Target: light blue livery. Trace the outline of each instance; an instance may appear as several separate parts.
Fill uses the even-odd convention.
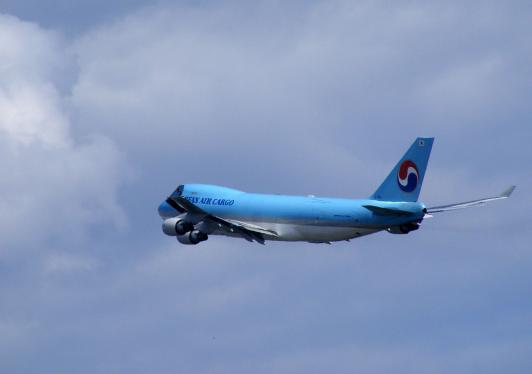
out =
[[[220,186],[200,184],[181,184],[159,207],[159,214],[163,220],[163,232],[170,236],[176,236],[178,241],[184,244],[197,244],[208,239],[209,235],[223,235],[242,238],[264,244],[265,240],[292,241],[302,241],[316,243],[330,243],[334,241],[347,240],[385,230],[394,234],[406,234],[419,228],[423,219],[434,213],[480,205],[490,201],[504,199],[510,196],[516,186],[511,187],[500,195],[466,202],[428,208],[418,200],[433,143],[434,138],[417,138],[412,145],[375,192],[367,199],[345,199],[308,196],[296,196],[255,194]]]

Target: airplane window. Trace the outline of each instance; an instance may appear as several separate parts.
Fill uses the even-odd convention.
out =
[[[183,193],[184,186],[182,185],[178,186],[178,187],[176,191],[177,196],[181,196]]]

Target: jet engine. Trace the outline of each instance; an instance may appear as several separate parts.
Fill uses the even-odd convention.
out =
[[[412,231],[418,230],[420,226],[421,225],[417,222],[411,222],[407,223],[396,226],[391,227],[387,229],[388,232],[394,234],[406,234]]]
[[[187,234],[177,236],[177,240],[181,243],[184,244],[194,245],[199,243],[208,239],[208,235],[198,230],[194,230],[192,231],[185,233]]]
[[[184,235],[190,231],[194,230],[194,225],[188,222],[185,222],[182,218],[178,217],[173,217],[165,220],[162,225],[162,229],[165,234],[171,236],[179,236]]]

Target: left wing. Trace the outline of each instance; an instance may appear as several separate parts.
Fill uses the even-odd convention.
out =
[[[255,241],[261,244],[264,244],[264,235],[267,235],[277,237],[279,236],[275,231],[266,229],[259,226],[230,219],[226,219],[210,214],[181,196],[175,197],[171,196],[165,201],[172,207],[181,212],[186,212],[192,221],[196,224],[200,222],[204,222],[216,225],[220,230],[227,232],[226,233],[238,235],[249,241]]]
[[[484,205],[485,203],[497,200],[505,199],[511,196],[516,187],[517,186],[511,186],[506,190],[498,196],[485,198],[481,199],[464,202],[447,205],[431,207],[432,208],[427,208],[427,213],[429,214],[460,209]]]

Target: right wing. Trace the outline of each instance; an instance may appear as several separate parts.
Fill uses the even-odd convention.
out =
[[[497,200],[505,199],[511,196],[516,187],[517,186],[511,186],[506,190],[498,196],[485,198],[481,199],[464,202],[446,205],[438,206],[427,208],[427,213],[429,214],[442,212],[460,209],[484,205],[485,203]]]

